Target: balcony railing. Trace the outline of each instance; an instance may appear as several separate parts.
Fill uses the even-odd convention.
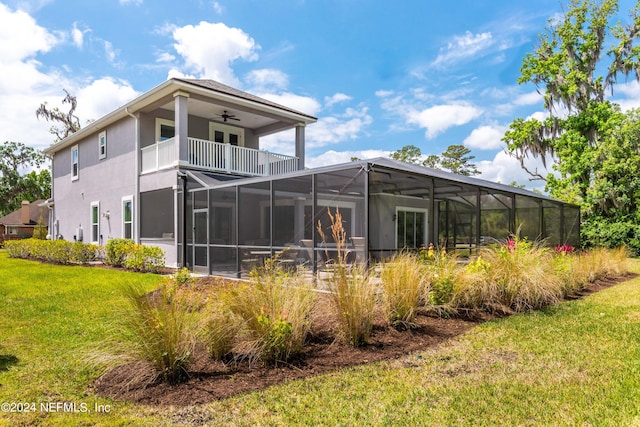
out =
[[[271,152],[194,138],[188,138],[188,166],[209,171],[214,171],[249,176],[277,175],[297,170],[297,158]],[[154,171],[174,166],[176,162],[175,138],[171,138],[146,147],[142,149],[142,173]]]
[[[150,172],[174,166],[176,162],[176,158],[175,137],[161,141],[159,141],[154,144],[141,149],[142,157],[142,173]]]

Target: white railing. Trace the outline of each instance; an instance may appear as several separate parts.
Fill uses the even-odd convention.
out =
[[[188,161],[190,166],[210,170],[236,174],[256,176],[281,174],[297,170],[297,158],[280,154],[271,153],[267,151],[260,150],[193,138],[188,138]]]
[[[175,138],[171,138],[163,141],[159,141],[154,144],[141,149],[142,165],[142,173],[155,171],[175,165],[176,157]]]
[[[271,152],[194,138],[188,138],[188,162],[189,166],[205,170],[252,176],[261,176],[282,174],[297,170],[297,158]],[[177,160],[175,142],[175,137],[141,148],[142,164],[142,174],[174,166]]]

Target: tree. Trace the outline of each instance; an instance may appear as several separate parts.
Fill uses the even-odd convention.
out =
[[[421,163],[421,158],[422,154],[420,149],[414,145],[404,145],[401,149],[397,150],[390,155],[392,159],[408,163],[419,164]]]
[[[606,95],[612,92],[618,78],[632,74],[640,81],[640,48],[637,44],[640,33],[640,5],[636,5],[630,16],[630,24],[623,26],[615,21],[618,8],[617,0],[571,0],[568,9],[559,20],[549,22],[547,33],[540,36],[538,47],[524,58],[519,83],[534,83],[539,91],[544,94],[544,107],[549,115],[544,121],[518,118],[512,122],[503,139],[508,145],[508,150],[534,178],[544,180],[552,196],[581,205],[583,213],[583,240],[587,245],[596,242],[588,236],[590,231],[618,230],[623,223],[626,230],[607,240],[606,245],[615,246],[640,238],[640,232],[634,224],[631,213],[636,208],[637,184],[630,174],[638,173],[630,163],[639,161],[637,125],[639,117],[637,113],[624,114],[618,106],[606,100]],[[528,170],[524,162],[529,157],[540,158],[545,166],[550,163],[557,174]],[[604,43],[613,40],[612,46],[606,51]]]
[[[450,145],[441,155],[440,163],[443,168],[457,174],[467,176],[476,175],[481,173],[472,161],[476,157],[468,154],[472,151],[463,145]]]
[[[419,164],[436,169],[444,169],[457,174],[468,176],[480,174],[475,164],[471,162],[476,156],[469,156],[470,150],[462,145],[451,145],[440,155],[428,155],[424,160],[420,148],[413,145],[407,145],[389,155],[392,159],[402,161],[408,163]]]
[[[41,166],[45,159],[43,153],[22,143],[7,141],[0,145],[0,217],[18,209],[21,205],[22,200],[33,201],[39,199],[47,199],[50,195],[51,176],[48,170],[44,169],[39,172],[33,171],[23,175],[24,171]]]
[[[50,133],[56,136],[55,143],[80,130],[79,118],[74,114],[77,104],[76,97],[72,95],[65,89],[63,89],[66,95],[62,101],[63,104],[69,104],[70,108],[68,113],[64,113],[58,108],[48,109],[48,106],[46,102],[42,103],[36,111],[36,117],[39,118],[41,117],[48,121],[54,122],[58,122],[63,126],[59,127],[53,125],[50,129]]]
[[[559,21],[550,21],[545,34],[541,34],[539,46],[524,58],[518,83],[534,83],[540,92],[544,92],[544,107],[550,116],[544,121],[519,118],[512,122],[503,139],[508,145],[509,152],[516,157],[533,178],[547,181],[548,189],[552,192],[557,181],[548,182],[549,176],[527,169],[524,162],[529,157],[540,158],[545,166],[549,159],[555,161],[554,168],[559,171],[563,180],[569,179],[578,186],[572,196],[584,198],[591,177],[589,172],[573,170],[571,164],[566,164],[566,156],[581,151],[590,154],[591,148],[597,145],[602,136],[602,123],[610,112],[603,108],[606,93],[612,90],[620,74],[627,76],[633,72],[636,78],[640,79],[640,49],[635,45],[640,29],[640,19],[637,5],[631,16],[632,22],[627,28],[617,24],[610,24],[618,10],[617,0],[571,0],[569,9]],[[603,57],[605,38],[609,35],[617,42],[606,52],[611,59],[608,64]]]

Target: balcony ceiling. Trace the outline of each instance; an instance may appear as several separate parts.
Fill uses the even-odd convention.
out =
[[[188,101],[188,110],[190,115],[206,118],[207,120],[250,129],[260,129],[280,123],[284,127],[293,127],[294,122],[287,122],[273,116],[269,116],[262,112],[253,111],[242,106],[226,105],[222,103],[214,103],[191,98]],[[175,111],[175,104],[172,98],[166,103],[159,107],[169,111]],[[229,118],[225,123],[221,116],[226,110],[226,113],[234,116],[234,119]]]

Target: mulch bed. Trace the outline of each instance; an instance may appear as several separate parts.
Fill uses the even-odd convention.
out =
[[[493,319],[491,315],[484,313],[476,313],[472,316],[442,318],[423,315],[418,316],[417,327],[402,331],[386,326],[380,318],[376,321],[372,335],[366,346],[355,348],[334,340],[329,326],[313,330],[302,356],[288,364],[272,368],[249,364],[245,361],[224,363],[211,360],[203,347],[196,348],[193,362],[190,368],[190,380],[174,386],[160,382],[149,382],[140,364],[126,364],[116,368],[99,378],[94,385],[96,394],[116,399],[151,405],[172,405],[177,406],[201,404],[230,397],[242,393],[261,389],[291,380],[318,375],[348,367],[384,360],[398,359],[409,353],[433,347],[472,328],[477,324]],[[634,276],[629,275],[613,280],[603,280],[591,285],[576,298],[610,287]]]

